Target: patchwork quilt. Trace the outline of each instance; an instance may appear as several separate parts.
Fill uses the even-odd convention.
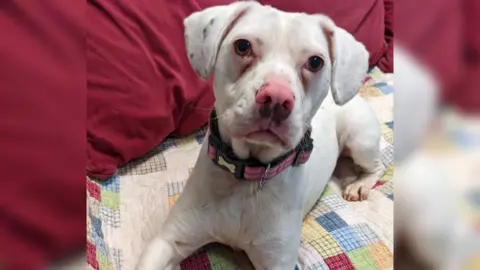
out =
[[[133,269],[146,242],[156,232],[181,193],[198,155],[206,131],[206,127],[185,138],[169,138],[150,152],[118,169],[116,175],[106,180],[100,181],[87,178],[87,264],[89,269],[114,270],[129,270]],[[393,84],[378,69],[374,69],[365,81],[361,94],[369,100],[381,123],[383,137],[381,143],[382,157],[385,173],[375,186],[368,200],[361,202],[348,202],[342,199],[340,190],[334,182],[330,183],[315,206],[304,221],[302,231],[302,241],[296,269],[391,269],[393,265],[393,216],[394,184],[392,180],[393,170]],[[219,244],[210,244],[183,261],[181,269],[221,270],[240,269],[253,269],[245,255]]]

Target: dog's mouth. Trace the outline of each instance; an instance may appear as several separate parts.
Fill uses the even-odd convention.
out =
[[[266,130],[259,130],[252,132],[248,133],[245,137],[246,141],[255,144],[267,145],[272,146],[281,146],[285,148],[288,147],[288,144],[283,138],[273,131],[269,129],[264,129]]]

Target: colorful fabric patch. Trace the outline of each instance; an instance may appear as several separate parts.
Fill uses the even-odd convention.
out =
[[[351,227],[356,234],[362,242],[366,244],[370,244],[375,243],[379,241],[378,237],[373,230],[371,230],[367,224],[356,224]]]
[[[334,269],[351,270],[355,270],[355,269],[352,263],[347,255],[342,253],[335,256],[329,257],[325,259],[326,264],[328,265],[329,269]]]
[[[86,254],[86,260],[89,265],[93,266],[94,269],[99,269],[99,267],[96,255],[96,248],[91,242],[87,241]]]
[[[348,225],[345,222],[337,213],[333,212],[330,212],[322,216],[317,217],[317,219],[316,219],[327,231],[331,232],[337,229],[343,228],[344,227]]]
[[[328,234],[327,230],[323,227],[315,220],[311,218],[307,218],[303,223],[302,230],[302,235],[305,241],[318,241],[323,235],[327,235]]]
[[[377,97],[384,96],[384,93],[381,92],[380,89],[379,89],[375,87],[364,87],[360,89],[360,94],[361,96],[370,98],[373,97]]]
[[[205,137],[204,135],[197,135],[195,138],[198,144],[202,144]]]
[[[103,190],[101,193],[101,200],[104,206],[107,208],[114,210],[119,210],[119,194],[111,191],[109,190]]]
[[[348,227],[344,227],[339,229],[338,229],[331,232],[331,233],[342,248],[343,251],[347,252],[364,246],[365,244],[361,241],[359,237],[352,228]]]
[[[104,205],[100,205],[100,218],[106,223],[111,226],[116,228],[120,226],[120,211],[118,210],[114,210],[110,208],[105,207]]]
[[[309,241],[309,244],[324,258],[330,257],[333,256],[343,253],[341,248],[334,238],[330,235],[326,234],[321,236],[318,240]]]
[[[381,90],[383,93],[388,95],[389,94],[393,93],[393,89],[385,83],[379,83],[381,84],[376,84],[375,87]]]
[[[165,158],[162,153],[158,147],[143,156],[132,161],[117,169],[117,175],[143,175],[159,171],[163,171],[167,170],[167,164]]]
[[[384,123],[389,127],[389,128],[393,130],[394,126],[394,124],[392,120],[391,122]]]
[[[95,182],[91,181],[87,181],[87,191],[90,196],[91,197],[97,199],[95,200],[100,200],[100,188]]]
[[[310,212],[308,215],[312,217],[316,218],[328,213],[332,212],[332,209],[324,203],[323,202],[319,202]]]
[[[347,252],[347,255],[350,260],[356,269],[369,270],[378,269],[377,263],[375,262],[371,256],[369,251],[367,247],[363,247],[358,249],[357,249]]]
[[[325,196],[322,201],[324,205],[329,206],[327,207],[333,211],[336,211],[340,209],[346,208],[348,207],[348,203],[344,200],[338,196]]]
[[[233,250],[225,246],[218,244],[210,244],[205,249],[208,256],[209,262],[212,270],[235,269],[237,269],[237,257],[246,256],[246,254],[238,252],[233,252]]]
[[[198,252],[197,252],[186,259],[180,265],[182,270],[184,269],[186,270],[195,269],[204,270],[202,269],[208,270],[212,269],[211,268],[210,262],[207,254],[202,250]]]
[[[320,197],[325,197],[331,195],[335,195],[336,193],[336,191],[329,185],[327,185],[322,193]]]
[[[179,197],[183,189],[185,183],[183,182],[176,182],[172,183],[169,183],[168,186],[168,194],[169,206],[170,208],[173,207],[173,206]]]
[[[393,194],[394,188],[394,183],[391,181],[389,181],[385,183],[385,184],[378,187],[377,190],[383,193],[388,196],[388,195]]]
[[[394,154],[394,149],[393,145],[390,145],[386,147],[383,149],[380,159],[381,157],[381,161],[384,166],[384,167],[388,167],[391,163],[392,158],[393,160]]]
[[[392,180],[393,176],[394,169],[394,165],[392,164],[389,165],[383,177],[382,176],[382,180],[388,181]]]
[[[376,241],[376,242],[372,244],[367,247],[370,255],[372,259],[376,262],[378,269],[385,269],[389,268],[393,266],[393,255],[389,249],[384,243],[380,241]]]
[[[168,138],[163,142],[162,142],[159,149],[161,152],[165,152],[171,149],[172,148],[177,148],[179,147],[179,143],[173,139],[172,138]]]
[[[384,138],[391,144],[393,144],[393,131],[389,126],[384,123],[382,123],[381,126],[381,130]]]

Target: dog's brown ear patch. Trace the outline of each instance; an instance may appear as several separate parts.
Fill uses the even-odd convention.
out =
[[[334,33],[332,29],[328,29],[327,27],[323,26],[322,29],[327,39],[328,44],[328,48],[331,62],[332,66],[335,61],[334,37]]]

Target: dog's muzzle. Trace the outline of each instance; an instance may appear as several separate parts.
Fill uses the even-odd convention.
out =
[[[208,143],[208,153],[212,161],[218,166],[224,170],[233,174],[237,180],[258,181],[263,185],[264,181],[268,180],[274,177],[290,166],[298,166],[306,163],[309,159],[313,149],[313,140],[310,136],[312,130],[308,130],[298,145],[294,149],[266,164],[254,158],[244,159],[240,159],[234,154],[233,149],[222,141],[219,133],[217,120],[215,110],[212,110],[210,117]]]

